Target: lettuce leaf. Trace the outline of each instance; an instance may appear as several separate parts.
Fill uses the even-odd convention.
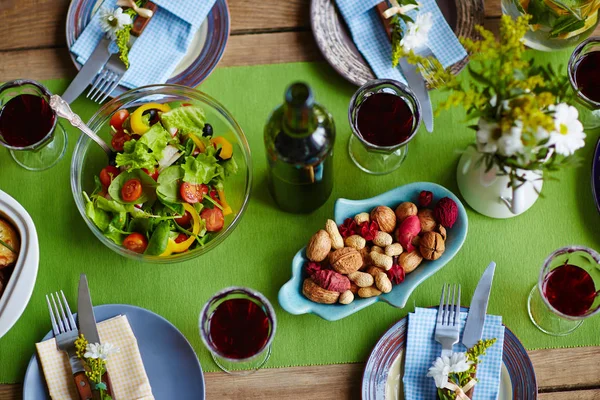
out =
[[[179,165],[175,165],[165,169],[159,176],[157,183],[158,183],[157,194],[158,198],[164,203],[179,203],[183,202],[179,198],[179,188],[185,173]]]
[[[188,106],[186,107],[181,107],[175,108],[161,115],[161,122],[170,133],[177,129],[178,135],[183,136],[195,133],[200,137],[206,121],[204,110],[202,108],[195,106]]]
[[[109,213],[96,207],[94,203],[89,197],[86,192],[82,192],[86,203],[85,206],[86,214],[94,223],[100,230],[104,232],[110,224],[110,218]]]
[[[183,181],[195,184],[207,184],[213,179],[222,177],[224,173],[223,167],[219,165],[215,157],[202,153],[195,157],[186,157],[185,163],[180,166],[184,172]]]
[[[116,163],[118,167],[126,167],[127,171],[144,168],[149,169],[153,169],[156,164],[162,159],[163,152],[172,138],[162,125],[158,123],[150,128],[139,140],[132,139],[124,144],[124,152],[116,155]]]
[[[156,198],[156,188],[157,184],[150,176],[140,169],[127,172],[123,172],[114,179],[108,189],[108,193],[115,202],[125,205],[137,204],[141,204],[154,201]],[[127,202],[121,199],[121,190],[125,183],[132,179],[139,179],[142,185],[142,193],[139,198],[132,202]]]

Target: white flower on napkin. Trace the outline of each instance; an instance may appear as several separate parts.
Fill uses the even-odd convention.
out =
[[[429,368],[428,377],[433,377],[437,388],[444,388],[446,383],[448,382],[448,377],[450,373],[458,373],[467,371],[474,362],[467,360],[466,353],[453,353],[450,357],[447,356],[439,357],[435,360],[433,366]]]
[[[100,17],[99,20],[102,30],[107,33],[112,40],[116,40],[116,32],[124,28],[124,26],[132,24],[132,19],[130,15],[123,12],[123,9],[120,7],[113,10],[106,8],[102,8],[99,12]]]
[[[554,112],[555,131],[550,132],[550,139],[548,145],[554,145],[557,153],[566,156],[572,155],[577,149],[582,148],[585,144],[584,140],[586,136],[584,132],[582,123],[578,120],[578,109],[565,103],[561,103],[550,109]]]
[[[408,22],[406,25],[405,33],[399,44],[407,51],[415,49],[427,43],[428,35],[433,25],[433,21],[431,12],[418,14],[414,22]]]
[[[89,358],[97,359],[99,358],[105,360],[112,354],[117,353],[121,350],[110,343],[98,344],[100,343],[88,343],[84,357]]]

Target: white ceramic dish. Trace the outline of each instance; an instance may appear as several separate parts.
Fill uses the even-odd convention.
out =
[[[19,256],[6,288],[0,299],[0,339],[9,331],[19,318],[25,309],[31,296],[36,280],[39,262],[39,249],[37,233],[33,221],[25,209],[12,197],[0,190],[0,217],[11,223],[19,233],[21,244]]]

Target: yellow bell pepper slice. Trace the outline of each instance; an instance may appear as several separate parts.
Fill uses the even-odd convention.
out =
[[[163,253],[159,256],[168,256],[174,253],[181,253],[187,251],[197,238],[194,236],[190,236],[188,239],[180,243],[176,243],[172,238],[169,237],[167,247]],[[190,213],[192,217],[193,221],[193,225],[192,234],[197,235],[200,231],[200,216],[192,205],[185,203],[183,208]]]
[[[196,146],[202,154],[206,149],[205,145],[196,135],[192,134],[189,134],[188,137],[194,142]]]
[[[221,146],[221,151],[219,155],[221,159],[225,160],[231,158],[233,154],[233,146],[228,140],[221,136],[218,137],[214,137],[211,139],[211,143],[216,146],[215,147]]]
[[[147,132],[151,128],[143,120],[143,113],[148,110],[153,109],[157,109],[163,112],[167,112],[171,110],[170,106],[168,104],[154,103],[148,103],[139,107],[131,114],[130,119],[130,123],[133,133],[140,135],[142,135]]]
[[[223,215],[225,216],[233,213],[232,209],[226,200],[224,191],[223,190],[219,190],[217,191],[219,198],[219,200],[223,209]]]

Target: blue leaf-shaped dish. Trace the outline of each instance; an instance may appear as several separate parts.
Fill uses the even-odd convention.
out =
[[[399,187],[369,199],[359,200],[338,199],[335,204],[334,212],[335,220],[338,225],[343,223],[346,218],[351,218],[361,212],[367,212],[379,205],[386,205],[394,209],[400,203],[406,201],[416,202],[420,191],[424,190],[431,191],[436,201],[447,196],[456,202],[459,212],[458,218],[453,228],[448,230],[445,253],[436,261],[424,261],[418,268],[408,275],[403,283],[394,286],[391,292],[377,297],[364,299],[356,298],[352,303],[347,305],[335,304],[331,305],[314,303],[302,295],[303,267],[308,260],[305,254],[305,247],[298,251],[292,262],[292,278],[281,287],[278,297],[281,307],[288,312],[295,315],[312,313],[330,321],[338,320],[348,316],[378,301],[384,301],[398,308],[404,308],[410,295],[417,286],[440,269],[454,257],[463,245],[467,234],[468,226],[467,214],[464,207],[458,198],[447,189],[437,184],[425,182],[416,182]]]

